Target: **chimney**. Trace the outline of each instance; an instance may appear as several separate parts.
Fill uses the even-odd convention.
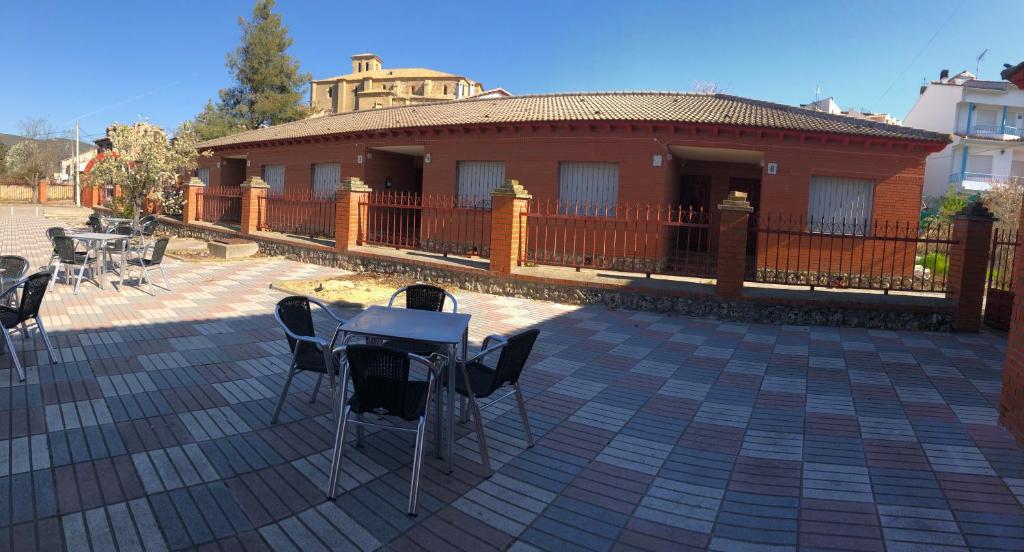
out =
[[[949,76],[949,70],[947,69],[943,69],[940,71],[939,82],[945,83],[948,80]]]

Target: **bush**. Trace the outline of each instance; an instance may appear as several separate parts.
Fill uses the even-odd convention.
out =
[[[172,216],[179,216],[183,213],[184,198],[184,194],[182,191],[174,189],[165,189],[161,194],[161,198],[160,200],[162,208],[164,214]]]
[[[945,276],[948,271],[948,265],[949,261],[947,255],[937,252],[930,252],[922,256],[918,256],[915,263],[922,266],[926,269],[931,271],[934,276]]]

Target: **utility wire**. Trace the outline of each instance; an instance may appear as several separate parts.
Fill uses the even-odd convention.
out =
[[[966,0],[961,0],[960,4],[956,6],[943,23],[936,30],[925,44],[886,89],[876,101],[876,103],[881,101],[891,90],[895,85],[917,61],[949,23],[966,2]]]

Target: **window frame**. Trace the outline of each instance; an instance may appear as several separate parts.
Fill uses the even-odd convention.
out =
[[[507,175],[507,163],[503,160],[476,160],[470,159],[456,161],[455,182],[455,198],[459,207],[491,209],[491,197],[486,197],[470,198],[463,195],[462,185],[461,180],[463,163],[489,163],[501,165],[501,177],[495,187],[489,191],[492,191],[503,184]]]
[[[812,234],[842,236],[866,236],[870,235],[871,224],[874,219],[874,210],[875,192],[878,184],[876,180],[860,177],[823,174],[810,175],[808,183],[807,222],[807,231]],[[829,179],[833,185],[840,181],[847,181],[847,184],[857,184],[866,185],[869,191],[869,195],[864,206],[864,216],[853,220],[852,223],[837,223],[834,214],[832,218],[833,222],[829,223],[830,228],[826,228],[825,217],[812,213],[815,203],[815,186],[825,182],[816,182],[815,179]],[[837,232],[836,224],[843,224]],[[853,227],[847,230],[847,224]],[[848,209],[853,207],[842,207]]]
[[[557,178],[558,192],[557,201],[560,214],[579,216],[606,217],[615,217],[619,201],[621,174],[621,167],[619,161],[558,161]],[[569,202],[565,200],[565,192],[563,180],[564,173],[563,169],[569,165],[591,166],[600,165],[614,167],[614,176],[613,189],[610,194],[613,198],[612,202],[606,201],[600,206],[596,201],[592,203],[584,201],[582,213],[579,206],[578,198],[573,199],[575,207],[571,209]]]

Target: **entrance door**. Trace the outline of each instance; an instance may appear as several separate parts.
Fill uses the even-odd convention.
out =
[[[685,210],[691,209],[695,211],[701,211],[708,212],[710,204],[710,188],[711,180],[710,176],[696,175],[683,175],[680,191],[679,204]]]
[[[742,178],[730,178],[730,191],[737,191],[747,193],[748,201],[753,209],[753,212],[750,217],[750,223],[752,226],[757,224],[757,216],[759,213],[760,193],[761,183],[760,179]],[[756,257],[757,241],[757,233],[748,231],[747,238],[746,251],[748,258],[748,270],[752,269],[754,265],[753,261]]]

